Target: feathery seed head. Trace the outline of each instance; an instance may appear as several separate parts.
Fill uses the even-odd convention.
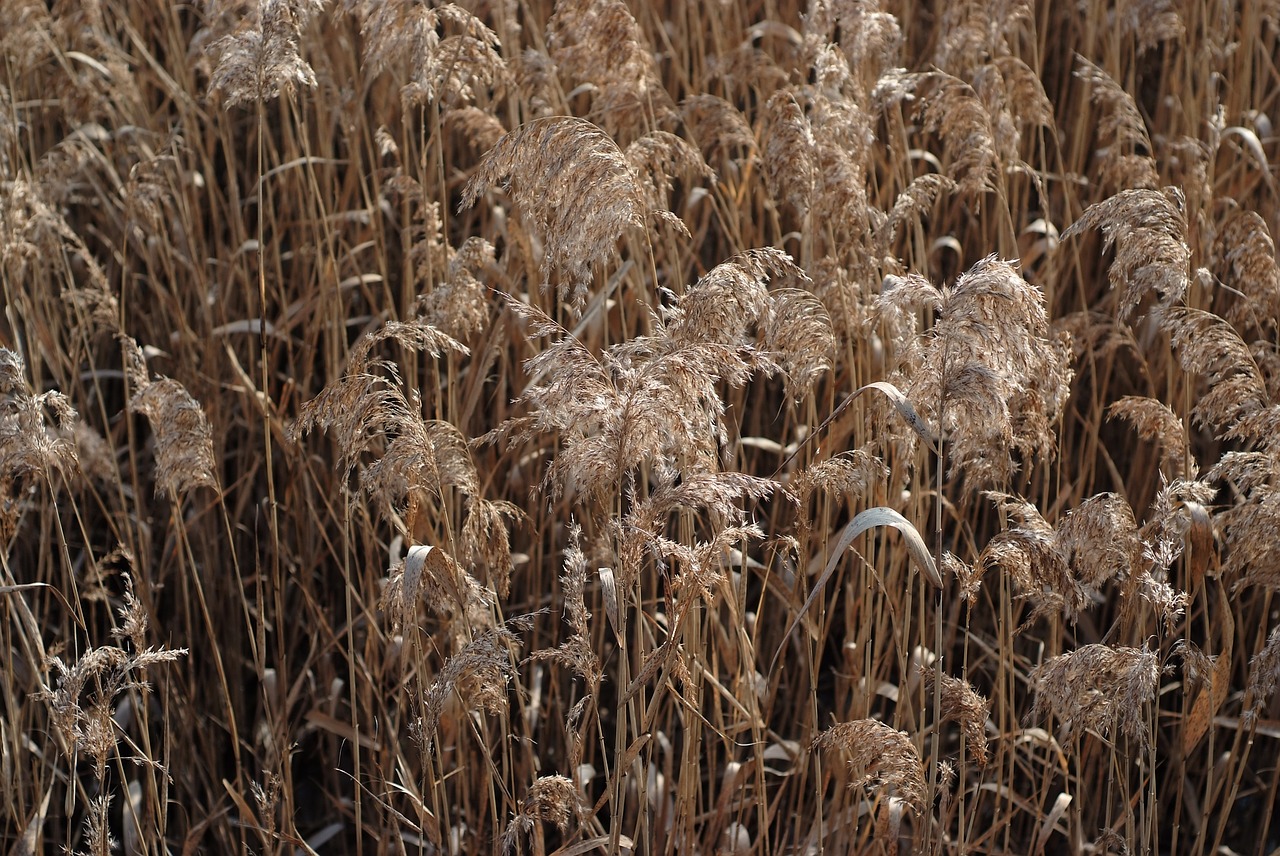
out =
[[[927,805],[927,788],[922,760],[914,744],[906,734],[872,718],[838,723],[825,731],[814,740],[812,747],[841,752],[853,777],[849,787],[869,787],[879,790],[886,790],[905,801],[918,815],[924,813]]]

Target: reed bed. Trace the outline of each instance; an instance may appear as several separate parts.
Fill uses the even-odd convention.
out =
[[[0,7],[0,836],[4,853],[151,854],[1275,854],[1280,852],[1280,551],[1280,275],[1274,241],[1280,226],[1280,8],[1273,2],[1052,2],[477,0],[202,0],[196,3],[6,0]]]

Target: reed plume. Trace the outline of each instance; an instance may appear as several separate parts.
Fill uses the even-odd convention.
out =
[[[1158,295],[1160,308],[1173,307],[1184,295],[1188,287],[1190,249],[1186,241],[1187,226],[1182,193],[1175,187],[1161,189],[1128,189],[1092,206],[1061,235],[1063,243],[1087,229],[1100,228],[1104,236],[1104,249],[1115,245],[1116,255],[1108,273],[1112,288],[1118,291],[1118,318],[1127,321],[1147,295]]]
[[[1238,296],[1227,308],[1223,318],[1237,330],[1255,330],[1264,336],[1274,333],[1280,318],[1280,267],[1277,263],[1275,243],[1262,217],[1255,211],[1237,210],[1228,216],[1215,238],[1213,249],[1221,279]]]
[[[1101,601],[1102,586],[1110,580],[1125,580],[1136,570],[1141,552],[1137,523],[1127,502],[1116,494],[1102,494],[1090,498],[1066,515],[1056,527],[1047,523],[1033,504],[1015,497],[999,493],[990,495],[1015,525],[992,538],[982,550],[977,563],[984,570],[998,569],[1010,575],[1021,597],[1030,600],[1034,608],[1028,622],[1038,617],[1059,614],[1073,624],[1083,612]]]
[[[56,686],[44,685],[36,698],[48,704],[52,720],[63,740],[64,750],[70,754],[81,752],[95,762],[98,782],[104,780],[106,766],[121,737],[120,728],[113,719],[114,705],[120,695],[133,691],[145,696],[150,688],[146,680],[147,669],[157,665],[172,662],[189,653],[185,648],[148,647],[144,644],[149,620],[133,594],[132,578],[125,574],[125,601],[119,612],[123,625],[117,635],[131,644],[132,653],[122,647],[106,646],[89,649],[70,665],[58,656],[50,658],[48,665],[57,676]]]
[[[580,813],[580,797],[572,779],[559,775],[541,776],[531,785],[521,804],[520,812],[512,818],[502,836],[503,853],[522,852],[519,846],[520,836],[531,834],[537,821],[553,822],[562,833],[568,831],[569,821]]]
[[[18,519],[24,488],[33,479],[46,479],[53,490],[52,475],[55,471],[67,478],[78,470],[79,462],[76,444],[65,435],[79,424],[76,413],[65,396],[55,390],[33,395],[25,379],[23,359],[16,352],[0,347],[0,525],[0,535],[7,541]],[[61,434],[46,423],[45,408],[53,414]]]
[[[119,341],[124,352],[126,369],[134,392],[129,401],[129,411],[143,415],[150,421],[155,442],[155,469],[156,489],[177,502],[190,491],[201,486],[219,489],[214,470],[216,463],[212,432],[203,408],[179,382],[165,377],[151,378],[142,350],[132,338],[122,336]]]
[[[360,31],[364,40],[363,59],[368,70],[375,75],[397,66],[408,65],[409,81],[400,87],[401,99],[405,108],[441,101],[451,105],[466,104],[506,85],[509,78],[506,64],[498,50],[501,46],[497,35],[470,11],[450,2],[434,6],[398,0],[391,2],[360,1],[345,4],[360,19]],[[450,35],[441,35],[448,30],[456,31]]]
[[[1019,467],[1014,455],[1024,461],[1053,456],[1056,444],[1052,428],[1066,401],[1072,375],[1065,338],[1050,333],[1042,294],[1019,275],[1013,266],[990,255],[961,276],[954,286],[940,291],[920,278],[892,279],[877,304],[888,313],[901,313],[900,307],[923,304],[937,306],[939,317],[919,351],[919,362],[899,385],[925,419],[943,419],[944,436],[949,446],[951,475],[963,472],[980,484],[1006,484]]]
[[[545,241],[543,272],[549,283],[552,272],[562,276],[557,288],[559,296],[580,310],[585,303],[594,270],[614,255],[617,241],[631,230],[640,230],[651,217],[671,225],[678,231],[686,231],[679,219],[669,212],[646,207],[644,189],[616,143],[599,128],[586,120],[567,117],[551,117],[532,121],[503,136],[486,155],[462,191],[462,207],[471,207],[488,189],[502,187]]]
[[[1103,114],[1097,126],[1097,133],[1101,146],[1096,153],[1102,164],[1102,174],[1105,182],[1109,187],[1155,191],[1159,186],[1159,178],[1152,156],[1154,150],[1146,125],[1132,95],[1123,88],[1100,67],[1084,57],[1078,57],[1075,75],[1090,84],[1092,100],[1101,106]]]
[[[1099,644],[1090,644],[1051,659],[1032,669],[1029,676],[1036,697],[1029,718],[1036,722],[1051,714],[1058,721],[1059,739],[1072,743],[1090,731],[1096,732],[1105,740],[1115,733],[1121,733],[1139,745],[1145,743],[1150,736],[1149,707],[1155,698],[1160,672],[1159,653],[1143,648],[1115,647]]]
[[[626,4],[617,0],[557,0],[554,12],[547,25],[547,38],[551,56],[571,90],[586,83],[592,86],[591,108],[585,115],[602,126],[611,136],[627,144],[645,132],[656,130],[675,118],[675,106],[668,91],[662,84],[652,49]]]
[[[968,755],[980,769],[985,768],[989,762],[988,741],[986,734],[986,723],[990,713],[990,704],[987,698],[978,693],[968,681],[941,673],[941,696],[940,722],[954,721],[960,724]],[[926,697],[932,695],[937,677],[933,670],[921,667],[920,672],[924,680]]]
[[[917,750],[907,734],[876,720],[864,719],[839,723],[826,730],[813,741],[813,747],[841,753],[851,774],[850,788],[869,787],[904,800],[918,816],[927,809],[927,790],[924,767]]]
[[[1256,726],[1259,716],[1266,708],[1280,686],[1280,625],[1269,633],[1264,647],[1249,660],[1249,676],[1246,691],[1246,698],[1249,703],[1242,716],[1242,725],[1250,729]]]
[[[251,103],[262,103],[282,96],[291,97],[298,87],[315,87],[317,82],[314,70],[300,55],[300,42],[302,30],[321,7],[315,0],[259,0],[239,22],[232,33],[217,40],[209,46],[209,51],[217,57],[217,64],[210,75],[208,92],[221,96],[225,108]]]

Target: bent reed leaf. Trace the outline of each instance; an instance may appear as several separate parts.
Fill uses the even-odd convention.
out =
[[[937,588],[943,588],[943,581],[930,551],[914,525],[895,510],[883,506],[864,510],[857,515],[844,527],[831,552],[831,556],[824,570],[813,586],[808,597],[783,635],[783,640],[768,669],[771,674],[788,639],[807,615],[810,608],[819,596],[839,565],[845,551],[862,534],[872,528],[886,526],[896,529],[901,533],[913,562],[928,582]]]

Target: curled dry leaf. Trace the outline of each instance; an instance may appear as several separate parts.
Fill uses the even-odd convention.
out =
[[[893,406],[895,411],[902,417],[916,434],[929,446],[930,450],[937,454],[937,437],[935,433],[919,414],[910,400],[898,387],[888,381],[876,381],[861,387],[848,395],[822,423],[791,451],[774,472],[774,478],[785,469],[811,440],[820,434],[842,414],[856,398],[866,391],[873,390],[881,392]]]
[[[1182,504],[1189,519],[1189,525],[1186,533],[1189,577],[1187,588],[1191,592],[1204,577],[1208,569],[1214,553],[1214,530],[1211,516],[1203,504],[1190,500],[1184,500]]]
[[[600,567],[598,570],[605,607],[610,626],[618,639],[623,639],[625,632],[624,614],[620,606],[614,571],[608,567]]]
[[[1196,748],[1207,732],[1217,712],[1225,701],[1230,691],[1235,624],[1230,603],[1223,587],[1217,587],[1222,641],[1220,643],[1221,650],[1214,662],[1209,685],[1201,689],[1188,713],[1182,729],[1182,748],[1184,753],[1189,753]]]

